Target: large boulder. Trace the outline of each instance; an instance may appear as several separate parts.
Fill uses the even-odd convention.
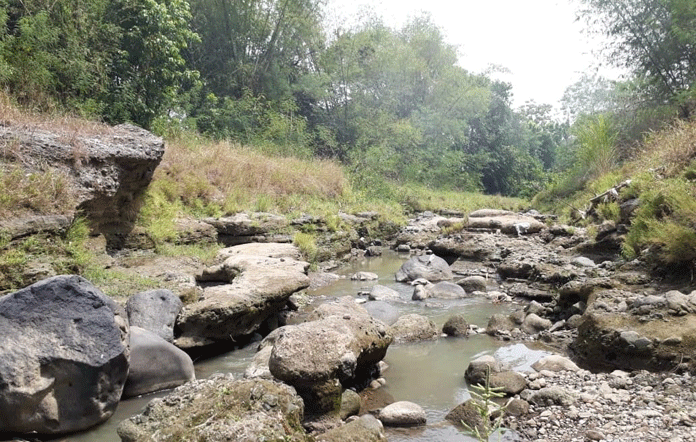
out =
[[[123,393],[124,398],[130,397],[166,389],[173,388],[195,379],[194,365],[191,358],[188,354],[166,341],[156,334],[136,326],[131,326],[130,343],[130,367]]]
[[[123,240],[132,230],[137,217],[141,196],[149,184],[154,172],[164,153],[164,143],[162,139],[141,128],[128,124],[112,127],[97,125],[82,131],[69,131],[60,127],[31,127],[7,125],[3,124],[0,128],[0,144],[10,144],[14,147],[0,152],[0,156],[9,161],[18,161],[29,170],[43,170],[47,164],[63,172],[69,179],[76,198],[74,207],[64,208],[70,212],[80,212],[89,220],[92,228],[106,237],[108,246],[117,248],[123,245]]]
[[[406,282],[415,280],[419,278],[423,278],[431,282],[445,281],[453,279],[453,274],[449,266],[445,260],[435,255],[423,255],[415,256],[406,261],[396,273],[395,278],[397,282]]]
[[[0,297],[0,432],[58,434],[80,431],[105,421],[113,414],[120,398],[129,368],[129,328],[124,310],[89,282],[78,276],[58,276],[38,282],[17,292]]]
[[[398,309],[393,305],[383,301],[369,301],[362,305],[372,317],[381,321],[388,325],[392,325],[398,320],[400,313]]]
[[[142,413],[122,422],[117,429],[122,442],[177,441],[223,441],[256,442],[263,436],[265,440],[304,442],[310,440],[302,427],[304,405],[301,399],[290,386],[270,380],[234,380],[231,375],[214,375],[208,379],[194,381],[177,388],[168,396],[152,400]]]
[[[392,326],[392,330],[395,342],[414,342],[433,339],[437,337],[438,333],[437,329],[433,321],[424,316],[416,314],[407,314],[400,317]]]
[[[546,225],[531,216],[507,211],[487,209],[482,209],[477,211],[470,213],[468,219],[468,227],[482,229],[495,229],[507,234],[522,235],[540,232]]]
[[[377,364],[386,354],[387,349],[392,341],[392,336],[384,323],[374,319],[350,298],[343,298],[337,302],[322,305],[314,312],[310,322],[284,327],[274,333],[274,342],[269,361],[270,372],[277,378],[295,387],[300,395],[304,398],[308,413],[316,414],[338,412],[337,405],[340,405],[341,385],[348,386],[363,382],[375,373]]]
[[[156,334],[168,342],[173,342],[174,336],[174,325],[177,317],[183,305],[179,297],[169,290],[165,289],[156,289],[135,294],[127,301],[126,308],[130,325],[140,327]]]
[[[276,314],[284,307],[292,294],[309,286],[308,263],[294,259],[285,254],[279,256],[273,249],[289,249],[287,245],[277,244],[254,245],[255,255],[237,254],[234,247],[220,251],[221,257],[228,256],[222,264],[206,269],[198,277],[198,281],[218,283],[204,288],[202,300],[185,306],[178,317],[176,327],[178,334],[175,344],[183,348],[192,348],[217,343],[230,342],[239,337],[248,335],[256,331],[264,321]],[[238,246],[246,251],[249,246]]]
[[[459,299],[467,297],[466,291],[459,285],[452,282],[446,281],[440,281],[427,288],[429,296],[429,298],[448,299]]]

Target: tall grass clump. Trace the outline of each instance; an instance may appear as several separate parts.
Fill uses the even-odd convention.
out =
[[[579,192],[586,190],[596,180],[616,172],[618,161],[616,146],[618,135],[609,118],[603,115],[599,115],[576,122],[573,128],[574,139],[566,170],[556,174],[544,190],[534,197],[532,204],[544,210],[558,209],[559,202],[564,201],[565,205],[572,206],[572,198]],[[610,184],[609,188],[618,183]]]
[[[70,179],[66,174],[58,170],[49,168],[43,171],[27,172],[21,166],[10,163],[4,163],[0,162],[0,219],[30,214],[61,214],[68,213],[74,206],[74,195]]]

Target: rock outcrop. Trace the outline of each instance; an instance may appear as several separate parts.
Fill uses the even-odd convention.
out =
[[[0,142],[10,143],[14,148],[3,153],[8,161],[21,161],[22,165],[29,170],[40,170],[47,164],[63,171],[70,179],[76,195],[76,206],[67,210],[84,214],[95,232],[105,234],[108,247],[120,248],[133,228],[139,209],[140,197],[149,184],[154,172],[164,153],[164,143],[162,139],[145,130],[129,124],[124,124],[114,127],[100,126],[94,130],[66,134],[59,130],[50,130],[39,127],[28,130],[24,127],[17,127],[10,125],[0,125]]]
[[[113,414],[120,398],[129,368],[129,329],[124,310],[89,282],[78,276],[55,276],[0,298],[0,432],[58,434],[80,431],[105,421]]]
[[[201,283],[215,283],[204,288],[202,300],[185,306],[178,317],[176,326],[177,334],[176,345],[182,348],[194,348],[219,343],[231,342],[238,338],[255,332],[263,322],[279,312],[285,305],[292,294],[309,286],[308,263],[296,260],[299,255],[297,248],[288,244],[269,243],[241,245],[219,251],[219,257],[224,259],[223,263],[203,271],[197,278]]]

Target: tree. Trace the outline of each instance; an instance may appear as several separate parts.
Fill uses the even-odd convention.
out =
[[[188,68],[182,54],[189,44],[198,40],[198,36],[190,28],[191,16],[188,3],[184,0],[116,0],[109,3],[106,20],[118,29],[119,41],[119,50],[109,68],[110,81],[106,100],[110,105],[106,113],[107,119],[113,122],[132,121],[148,129],[154,119],[172,104],[178,93],[186,83],[195,83],[198,77],[198,72]]]
[[[687,118],[691,115],[696,93],[694,89],[696,75],[696,4],[692,0],[581,0],[586,7],[579,12],[595,31],[605,34],[610,40],[605,49],[607,58],[614,64],[631,70],[646,94],[650,96],[655,103],[670,102],[679,106],[682,117]]]

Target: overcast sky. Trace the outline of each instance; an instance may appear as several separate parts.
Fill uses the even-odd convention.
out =
[[[490,64],[502,66],[510,70],[510,74],[496,77],[513,84],[514,104],[518,106],[531,99],[539,103],[557,104],[566,88],[577,80],[582,72],[590,72],[597,64],[592,52],[598,45],[582,33],[583,24],[576,21],[575,11],[577,0],[381,0],[374,1],[357,0],[327,0],[328,20],[333,23],[349,24],[358,20],[361,12],[367,8],[383,18],[387,25],[400,28],[408,18],[424,11],[431,13],[432,21],[443,29],[447,42],[458,46],[460,54],[460,65],[469,71],[484,72]],[[611,76],[617,73],[604,73]]]

